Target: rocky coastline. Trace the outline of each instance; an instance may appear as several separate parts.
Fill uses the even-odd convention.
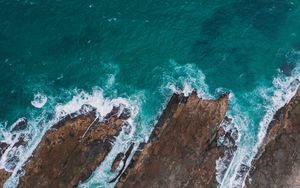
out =
[[[226,114],[228,103],[228,95],[221,96],[218,100],[205,100],[198,98],[194,92],[189,98],[182,95],[173,95],[166,109],[160,118],[150,137],[149,141],[141,146],[141,150],[137,152],[128,168],[122,174],[116,187],[171,187],[217,187],[216,176],[216,160],[223,156],[224,152],[222,147],[218,147],[217,143],[217,139],[224,133],[220,126]]]
[[[133,152],[133,148],[136,143],[132,143],[127,152],[118,154],[111,167],[112,172],[118,171],[118,175],[110,180],[118,187],[129,187],[134,186],[147,187],[181,187],[185,185],[189,187],[216,187],[216,160],[223,156],[225,148],[217,143],[218,138],[226,134],[220,126],[225,116],[228,105],[228,95],[224,95],[216,100],[206,100],[199,98],[194,91],[190,96],[186,97],[182,94],[174,94],[167,105],[153,131],[148,142],[140,144],[138,149],[134,154],[133,161],[128,161],[129,155]],[[125,109],[121,113],[116,106],[101,122],[93,111],[75,117],[67,116],[45,133],[41,141],[29,159],[23,167],[24,174],[20,178],[18,187],[76,187],[80,181],[88,179],[94,170],[99,166],[111,149],[114,139],[127,124],[126,120],[130,117],[130,111]],[[2,187],[12,173],[0,169],[0,184]],[[1,143],[1,154],[8,148],[7,144]],[[23,128],[26,122],[22,122],[16,127]],[[124,167],[129,164],[128,169]]]
[[[236,130],[224,131],[222,125],[231,123],[231,119],[226,116],[228,105],[228,95],[224,94],[215,100],[200,99],[194,91],[189,97],[182,94],[173,94],[153,130],[147,142],[143,143],[132,143],[126,152],[118,154],[111,165],[111,171],[118,175],[111,177],[110,183],[118,188],[137,187],[199,187],[208,188],[218,187],[216,170],[217,160],[220,159],[229,164],[236,148],[235,141],[237,134]],[[96,168],[100,165],[112,148],[113,142],[123,128],[129,126],[127,121],[130,116],[130,109],[114,107],[110,113],[100,120],[92,106],[90,111],[76,116],[68,115],[46,132],[35,150],[22,169],[23,173],[20,177],[18,187],[76,187],[80,182],[88,179]],[[276,113],[268,129],[267,134],[250,170],[246,176],[245,187],[300,187],[300,88],[296,95],[283,107]],[[26,144],[26,138],[22,132],[26,124],[25,120],[12,129],[19,132],[18,141],[11,147],[18,147]],[[11,172],[0,168],[0,188],[4,185],[7,179],[11,176]],[[0,142],[0,159],[10,145],[4,142]],[[133,148],[138,144],[137,151]]]
[[[245,186],[247,187],[268,188],[266,187],[279,188],[300,187],[300,89],[298,89],[294,97],[285,106],[278,110],[268,128],[267,134],[264,139],[263,143],[252,165],[252,167],[246,178]]]
[[[129,117],[129,113],[128,109],[123,109],[121,112],[119,108],[116,107],[100,121],[96,114],[95,110],[73,117],[69,115],[49,129],[45,134],[30,158],[23,167],[24,175],[21,175],[18,187],[76,187],[80,181],[86,180],[105,158],[110,151],[115,138],[120,132],[123,127],[128,125],[126,121]],[[0,169],[0,186],[2,187],[11,174],[3,169]],[[8,148],[7,147],[3,147],[3,151]],[[2,144],[3,146],[7,146],[7,144]]]

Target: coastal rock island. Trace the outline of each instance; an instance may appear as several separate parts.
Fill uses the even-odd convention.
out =
[[[265,138],[258,154],[257,155],[252,167],[246,179],[246,187],[266,188],[268,187],[277,188],[300,187],[300,88],[290,102],[280,109],[275,115],[273,120],[270,124]]]
[[[161,116],[152,133],[148,142],[141,147],[141,151],[136,153],[132,162],[122,175],[116,187],[120,188],[141,187],[168,187],[173,188],[178,187],[217,187],[216,176],[216,160],[220,158],[223,154],[223,149],[217,146],[217,138],[224,133],[220,126],[223,120],[227,110],[228,104],[228,95],[223,95],[217,100],[205,100],[201,99],[194,93],[187,97],[182,95],[174,94]]]

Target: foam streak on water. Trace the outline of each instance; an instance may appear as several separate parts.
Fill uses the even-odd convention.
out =
[[[165,72],[162,77],[161,85],[158,85],[159,91],[159,95],[166,101],[162,104],[159,112],[153,116],[146,114],[142,115],[142,107],[147,108],[147,101],[145,101],[145,95],[143,90],[138,91],[130,97],[122,98],[120,97],[111,99],[103,96],[104,91],[100,88],[96,88],[90,93],[79,90],[72,92],[67,91],[65,94],[72,93],[73,97],[70,101],[62,104],[54,104],[53,112],[49,112],[49,109],[43,107],[47,101],[46,97],[40,93],[36,94],[33,102],[36,108],[41,108],[40,114],[32,118],[28,119],[28,128],[24,131],[17,133],[15,139],[12,133],[3,129],[2,134],[3,140],[11,145],[2,157],[0,164],[0,168],[4,168],[13,173],[5,184],[5,188],[12,188],[18,186],[19,177],[25,172],[19,171],[31,155],[41,140],[46,131],[52,126],[68,115],[76,116],[90,110],[89,105],[96,108],[98,118],[101,120],[104,116],[112,110],[113,106],[119,106],[129,108],[131,112],[131,117],[127,120],[127,124],[116,138],[111,151],[100,165],[86,182],[81,182],[80,187],[113,187],[115,183],[107,183],[118,174],[111,173],[110,168],[115,156],[120,152],[125,152],[132,142],[136,143],[126,165],[127,166],[138,146],[140,142],[147,141],[153,127],[172,93],[182,93],[186,96],[190,94],[194,90],[198,92],[198,96],[202,98],[212,98],[208,91],[208,87],[205,83],[205,76],[198,68],[195,64],[189,64],[181,65],[170,59],[170,66],[160,68],[160,72]],[[21,133],[25,133],[25,138],[28,143],[26,147],[13,148],[12,146],[17,142]],[[109,90],[116,85],[115,80],[115,75],[111,75],[108,80],[107,84],[104,88]],[[10,162],[8,161],[15,155],[19,156],[19,161]],[[85,103],[85,109],[81,108]],[[51,95],[47,98],[52,100]],[[51,106],[51,102],[46,106]]]
[[[47,121],[47,118],[43,112],[37,119],[28,122],[29,126],[29,130],[26,134],[32,139],[28,139],[28,146],[24,148],[25,147],[14,148],[10,147],[4,154],[0,163],[0,167],[12,172],[12,176],[8,179],[4,186],[4,187],[8,188],[12,188],[18,186],[19,176],[25,172],[18,172],[31,155],[38,144],[41,140],[46,131],[53,125],[58,122],[68,114],[79,115],[80,113],[84,113],[84,111],[79,111],[84,104],[90,105],[96,108],[97,116],[101,119],[108,113],[112,110],[113,106],[119,106],[121,105],[127,108],[129,108],[133,115],[128,121],[129,125],[133,123],[133,118],[135,117],[139,110],[138,106],[131,105],[136,103],[124,98],[120,98],[110,99],[104,97],[102,92],[99,88],[95,88],[91,94],[83,92],[79,92],[78,94],[74,96],[72,100],[64,104],[58,104],[56,105],[54,114],[51,120]],[[15,150],[12,152],[20,156],[20,161],[17,162],[15,167],[13,170],[9,168],[10,164],[7,160],[12,151]],[[4,135],[6,141],[7,141],[12,145],[18,140],[12,140],[12,135],[7,131]]]
[[[244,187],[245,178],[251,166],[251,163],[258,151],[263,141],[267,131],[268,126],[272,120],[275,113],[282,107],[289,102],[296,92],[300,84],[300,66],[297,66],[293,71],[291,75],[287,77],[280,73],[278,77],[274,78],[273,82],[273,86],[270,88],[260,88],[253,92],[258,93],[261,97],[265,97],[266,103],[266,110],[265,114],[259,123],[259,129],[255,143],[245,139],[238,144],[238,148],[228,169],[221,183],[221,188]],[[247,127],[254,123],[250,121],[245,124],[241,124],[237,126],[243,127],[240,133],[245,136],[248,130]],[[271,90],[271,95],[269,94]]]
[[[171,71],[167,70],[169,74],[165,74],[161,88],[161,92],[166,95],[166,101],[162,104],[161,109],[156,115],[155,117],[152,117],[151,125],[148,125],[149,121],[145,119],[140,119],[131,123],[129,123],[129,127],[123,129],[119,136],[117,137],[112,149],[105,159],[101,164],[94,172],[90,178],[86,182],[82,182],[78,187],[85,188],[95,187],[100,188],[110,188],[114,187],[117,181],[113,183],[109,183],[113,178],[117,176],[119,168],[115,173],[110,172],[111,165],[117,154],[121,152],[125,153],[129,147],[131,143],[135,143],[134,147],[130,155],[127,160],[125,167],[129,165],[132,158],[140,143],[147,141],[152,130],[157,121],[156,117],[159,117],[166,105],[169,98],[170,94],[175,93],[183,93],[186,97],[194,91],[197,91],[198,96],[202,98],[207,98],[211,97],[208,92],[208,87],[205,83],[205,75],[193,64],[180,65],[173,60],[170,60],[171,67]],[[141,128],[138,133],[136,130],[137,126]],[[135,119],[135,114],[131,117]],[[140,109],[141,113],[144,109]]]

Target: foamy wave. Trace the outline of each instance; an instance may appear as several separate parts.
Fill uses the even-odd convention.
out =
[[[167,82],[166,87],[164,85],[164,89],[166,88],[172,91],[172,93],[182,93],[185,95],[183,96],[188,96],[194,91],[196,91],[199,97],[204,98],[210,98],[212,97],[209,93],[207,84],[205,82],[205,76],[202,72],[195,64],[191,64],[179,65],[175,60],[171,59],[170,61],[171,67],[175,70],[170,71],[171,75],[164,75],[164,77]]]
[[[251,163],[258,151],[263,142],[265,136],[267,132],[268,127],[274,116],[277,111],[291,100],[291,99],[295,94],[300,84],[300,65],[298,65],[292,72],[291,76],[286,77],[280,73],[278,77],[274,78],[273,82],[273,86],[270,88],[260,88],[253,92],[256,93],[266,101],[265,104],[266,111],[265,114],[259,123],[259,128],[256,140],[254,145],[250,144],[254,141],[250,140],[244,139],[244,142],[240,144],[237,150],[222,182],[220,188],[245,187],[244,182],[246,177],[251,167]],[[245,136],[249,128],[248,127],[253,124],[253,122],[249,122],[243,125],[244,129],[242,131]]]
[[[41,93],[36,93],[35,95],[34,93],[34,98],[31,102],[32,105],[37,108],[42,108],[47,102],[47,97]]]
[[[55,113],[57,117],[63,117],[69,114],[72,114],[77,112],[81,109],[82,105],[90,105],[94,107],[100,116],[100,117],[104,117],[107,114],[112,110],[113,106],[118,106],[121,104],[128,108],[130,108],[131,105],[129,100],[121,97],[110,100],[111,99],[106,99],[103,95],[103,91],[98,88],[93,90],[92,94],[89,94],[83,91],[80,92],[72,98],[72,100],[65,104],[60,104],[56,105],[55,109]]]
[[[3,132],[4,140],[11,144],[10,146],[3,155],[0,162],[0,168],[4,168],[8,171],[12,171],[12,174],[3,187],[12,188],[18,186],[19,176],[23,174],[22,167],[31,155],[41,140],[46,131],[53,125],[69,114],[75,115],[75,116],[85,112],[80,110],[83,105],[87,106],[91,106],[96,109],[97,114],[100,119],[106,115],[111,111],[114,106],[124,107],[130,109],[132,115],[127,122],[132,125],[135,118],[139,110],[139,105],[136,99],[117,98],[111,99],[104,97],[102,90],[98,88],[95,88],[92,93],[87,93],[82,91],[77,93],[70,101],[64,104],[57,104],[54,109],[54,112],[51,119],[47,118],[50,115],[44,111],[40,116],[28,121],[28,131],[19,133]],[[28,143],[26,147],[13,147],[14,143],[16,143],[18,138],[22,134],[27,136],[25,138]],[[11,162],[12,156],[17,156],[17,160]],[[88,111],[91,110],[87,108],[84,110]],[[133,125],[130,129],[134,130]]]
[[[132,109],[133,110],[131,116],[127,121],[128,124],[123,128],[119,135],[113,143],[113,146],[111,150],[105,158],[105,159],[100,165],[93,173],[91,177],[85,182],[81,182],[78,187],[84,188],[88,188],[94,185],[100,185],[103,187],[109,188],[109,187],[113,188],[115,184],[116,183],[108,183],[113,179],[111,178],[115,177],[120,169],[117,169],[115,173],[110,173],[111,166],[114,160],[118,153],[122,152],[125,153],[132,143],[135,142],[135,146],[132,151],[130,156],[127,161],[127,163],[125,167],[127,167],[133,155],[137,148],[139,141],[138,139],[134,138],[135,136],[136,130],[135,119],[138,114],[140,104],[136,100]],[[122,165],[121,163],[120,166]]]
[[[242,134],[240,133],[244,132],[243,127],[249,123],[249,119],[246,113],[245,113],[240,109],[239,102],[235,96],[233,92],[230,92],[229,97],[229,107],[226,116],[221,125],[221,126],[224,130],[225,131],[225,136],[220,138],[219,141],[220,145],[225,149],[225,155],[217,160],[216,165],[216,178],[219,184],[222,184],[223,180],[231,174],[232,162],[233,161],[237,151],[237,146],[240,145]]]
[[[119,136],[116,139],[113,144],[113,148],[112,149],[106,157],[105,159],[100,165],[93,173],[91,177],[85,182],[81,182],[78,187],[83,188],[87,188],[101,185],[101,187],[110,188],[114,188],[115,184],[117,181],[110,183],[111,180],[115,177],[116,177],[119,171],[121,166],[124,165],[122,160],[117,170],[113,173],[110,170],[114,160],[118,154],[119,152],[125,153],[133,142],[135,143],[134,147],[130,155],[127,160],[127,162],[124,169],[126,169],[130,162],[134,154],[138,147],[139,143],[137,139],[134,139],[135,132],[137,127],[133,124],[129,123],[126,127],[122,129]],[[135,116],[131,116],[132,120],[136,117]]]

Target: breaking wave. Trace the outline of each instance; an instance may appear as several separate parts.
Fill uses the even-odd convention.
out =
[[[264,139],[267,132],[268,127],[274,116],[277,111],[291,100],[300,85],[300,66],[298,63],[289,76],[285,75],[279,70],[278,76],[273,79],[273,83],[271,87],[259,87],[254,91],[245,95],[247,98],[250,94],[254,98],[262,98],[261,104],[252,104],[258,106],[257,108],[264,108],[264,115],[257,123],[249,118],[251,114],[247,113],[244,119],[249,119],[249,122],[245,121],[238,125],[241,139],[238,142],[238,147],[226,172],[222,179],[220,187],[222,188],[226,188],[245,187],[244,182],[247,175],[251,167],[251,164],[261,145]],[[256,132],[256,136],[249,136],[252,132]],[[292,53],[298,53],[297,51]]]
[[[90,111],[89,106],[96,108],[97,115],[100,119],[110,112],[114,106],[122,106],[129,109],[132,113],[131,119],[130,117],[127,123],[132,124],[139,110],[138,103],[132,99],[119,97],[113,99],[105,98],[101,89],[96,88],[90,93],[88,93],[83,91],[77,92],[77,95],[73,96],[72,100],[64,104],[56,104],[54,112],[49,120],[48,114],[44,111],[41,115],[34,120],[30,120],[27,122],[28,126],[27,130],[18,132],[8,131],[2,130],[3,132],[4,141],[10,145],[3,155],[0,162],[0,168],[4,168],[8,171],[12,172],[11,176],[6,182],[4,187],[9,188],[18,186],[19,176],[24,173],[21,169],[24,164],[32,154],[34,150],[40,141],[42,137],[49,128],[61,120],[68,115],[70,115],[74,117],[80,114]],[[17,147],[15,145],[21,137],[26,142],[28,142],[26,146],[21,145]],[[13,124],[19,124],[17,123],[23,119],[21,119]],[[81,108],[84,104],[85,108]]]
[[[152,91],[142,90],[138,90],[129,96],[117,97],[108,97],[104,94],[107,90],[116,94],[114,87],[120,83],[115,83],[118,71],[114,74],[109,74],[104,90],[96,86],[90,93],[82,90],[65,91],[66,98],[72,96],[68,102],[60,103],[56,103],[56,98],[52,96],[47,97],[41,93],[35,93],[34,100],[30,103],[36,108],[40,108],[39,114],[34,114],[29,119],[21,118],[11,126],[5,125],[0,126],[2,135],[1,141],[9,144],[8,148],[3,154],[0,161],[0,169],[4,169],[12,173],[11,177],[6,182],[4,187],[9,188],[17,187],[19,181],[19,177],[23,175],[22,167],[32,154],[47,130],[67,116],[70,115],[74,117],[87,112],[91,110],[91,107],[96,108],[97,116],[100,119],[110,112],[114,106],[118,106],[130,109],[131,113],[131,117],[127,120],[129,126],[125,126],[117,137],[110,152],[105,159],[86,182],[81,182],[79,187],[89,187],[93,186],[102,187],[113,187],[114,183],[108,183],[117,173],[111,173],[110,169],[112,162],[118,153],[126,151],[130,145],[134,142],[135,144],[131,154],[127,160],[130,161],[140,142],[147,141],[153,128],[156,123],[159,116],[167,103],[169,98],[172,93],[183,93],[187,95],[196,90],[201,98],[210,98],[208,87],[205,83],[205,76],[195,64],[190,64],[180,65],[171,59],[166,67],[160,67],[158,72],[162,75],[160,83],[157,87],[156,93],[162,98],[159,109],[161,109],[154,114],[143,113],[155,99],[146,100],[145,93]],[[13,127],[21,122],[26,122],[27,126],[26,129],[19,131],[13,131],[4,127]],[[27,144],[15,146],[21,139]]]

